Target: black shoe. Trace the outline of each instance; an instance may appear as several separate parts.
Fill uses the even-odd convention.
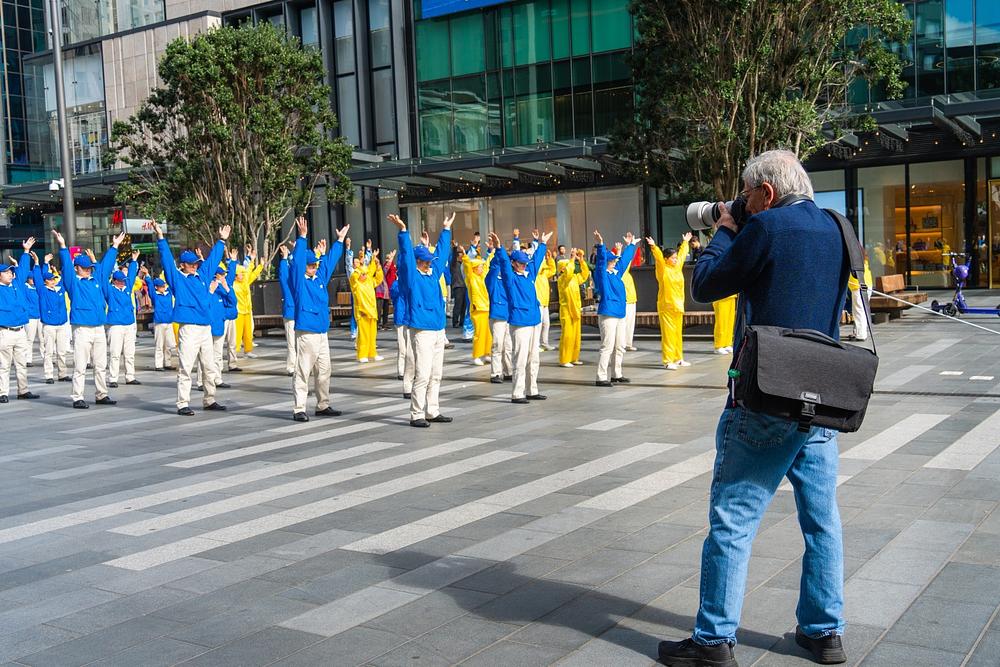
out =
[[[452,423],[454,418],[448,417],[440,414],[436,416],[427,420],[432,423]]]
[[[73,379],[69,376],[64,376],[59,378],[59,382],[71,382],[72,380]]]
[[[293,372],[287,372],[286,370],[286,375],[289,377],[294,377],[295,373]]]
[[[594,386],[603,387],[609,387],[613,386],[611,382],[609,381],[596,381]]]
[[[81,400],[78,400],[73,403],[72,407],[75,409],[89,409],[89,405],[85,401]],[[5,398],[7,397],[2,397]]]
[[[503,383],[503,380],[501,376],[492,376],[491,375],[490,382],[495,384],[499,384]]]
[[[689,638],[679,642],[667,641],[661,641],[658,646],[658,657],[661,662],[668,667],[739,667],[734,655],[734,647],[727,643],[716,645],[699,645]]]
[[[0,395],[0,404],[5,404],[9,403],[9,399],[7,395]]]
[[[512,398],[511,403],[516,404],[528,404],[529,402],[527,398]]]
[[[50,385],[55,383],[55,380],[51,378],[47,378],[45,381],[45,384],[50,384]]]
[[[820,664],[840,664],[846,662],[846,654],[843,648],[841,635],[829,635],[817,638],[808,637],[797,625],[796,629],[795,640],[798,645],[811,653],[814,661]]]
[[[230,367],[228,372],[243,372],[243,369],[238,367]]]
[[[402,375],[397,375],[396,379],[399,381],[402,381],[404,379]]]
[[[402,395],[403,399],[407,400],[411,400],[412,396],[412,394],[410,393],[403,393]]]
[[[206,411],[225,411],[227,410],[226,406],[220,404],[216,402],[211,403],[213,404],[208,405],[203,408]]]
[[[112,400],[110,397],[106,396],[96,400],[94,404],[101,405],[116,405],[118,401]]]
[[[503,377],[503,381],[506,382],[512,381],[512,375],[504,375]]]
[[[118,386],[119,386],[117,382],[112,382],[108,383],[108,385],[109,388],[118,388]]]
[[[29,391],[17,395],[17,398],[21,400],[36,399],[40,398],[40,396]]]
[[[141,385],[142,383],[136,379],[132,379],[134,380],[128,380],[126,381],[126,385]]]
[[[26,365],[26,367],[34,367],[34,363],[32,362],[27,362]]]
[[[204,385],[198,385],[197,390],[203,392],[205,391]]]
[[[155,366],[154,371],[159,372],[165,372],[165,368],[160,367],[156,367]]]
[[[543,401],[547,399],[547,396],[540,394],[536,394],[532,395],[525,396],[530,401]]]
[[[410,427],[424,428],[428,428],[431,424],[425,419],[419,419],[415,420],[410,420]]]
[[[627,384],[631,382],[629,378],[625,377],[619,377],[617,378],[612,378],[610,382],[615,383]]]
[[[297,412],[293,414],[293,420],[297,422],[309,422],[309,417],[303,412]]]
[[[455,347],[454,343],[450,343],[449,341],[444,347],[444,349],[448,350],[456,348]]]
[[[183,416],[192,416],[196,413],[189,407],[184,407],[177,410],[177,414]]]
[[[315,413],[316,416],[329,416],[334,417],[341,416],[342,412],[333,408],[328,406],[322,410],[316,410]]]
[[[231,388],[231,384],[230,386],[229,384],[224,382],[221,382],[216,384],[216,388],[219,389],[227,389]]]

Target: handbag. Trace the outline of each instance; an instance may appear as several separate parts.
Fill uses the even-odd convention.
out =
[[[842,432],[855,432],[861,427],[873,389],[878,363],[874,334],[870,333],[871,349],[841,343],[821,332],[809,329],[794,329],[772,326],[753,326],[746,323],[745,306],[740,310],[745,333],[730,374],[732,396],[736,404],[751,410],[797,422],[799,432],[807,432],[814,426],[830,428]],[[849,221],[837,212],[827,209],[839,226],[850,264],[852,274],[859,282],[863,294],[866,290],[861,246]],[[872,331],[870,310],[866,300],[862,299],[866,318]]]

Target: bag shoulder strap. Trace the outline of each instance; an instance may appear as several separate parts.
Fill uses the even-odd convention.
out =
[[[851,222],[843,215],[836,210],[827,208],[823,210],[832,217],[838,224],[844,247],[849,260],[851,274],[859,281],[859,287],[863,296],[869,287],[865,282],[864,271],[864,261],[862,246],[855,233]],[[864,315],[867,320],[872,353],[877,355],[874,332],[868,300],[862,296]]]

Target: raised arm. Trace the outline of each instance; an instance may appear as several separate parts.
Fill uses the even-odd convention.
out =
[[[329,247],[320,266],[321,278],[324,284],[328,284],[334,273],[336,267],[345,253],[345,245],[344,241],[349,231],[350,225],[347,225],[337,231],[337,241]]]
[[[179,271],[177,270],[176,263],[160,226],[152,219],[153,230],[157,237],[157,247],[160,258],[164,279],[171,287],[175,286],[179,278]]]
[[[622,249],[621,255],[618,263],[624,267],[620,270],[623,272],[629,268],[630,268],[638,247],[635,243],[631,243]]]
[[[107,250],[102,258],[96,271],[96,277],[103,286],[108,281],[115,270],[116,266],[119,245],[124,239],[126,233],[122,233],[114,237],[112,245]]]

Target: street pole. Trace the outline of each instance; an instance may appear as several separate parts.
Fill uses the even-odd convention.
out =
[[[62,233],[68,247],[75,246],[75,205],[73,191],[73,165],[71,159],[69,143],[69,134],[66,115],[66,106],[63,67],[62,34],[61,18],[59,0],[49,0],[49,24],[53,53],[54,73],[56,92],[56,105],[63,186],[63,203],[64,217]]]

